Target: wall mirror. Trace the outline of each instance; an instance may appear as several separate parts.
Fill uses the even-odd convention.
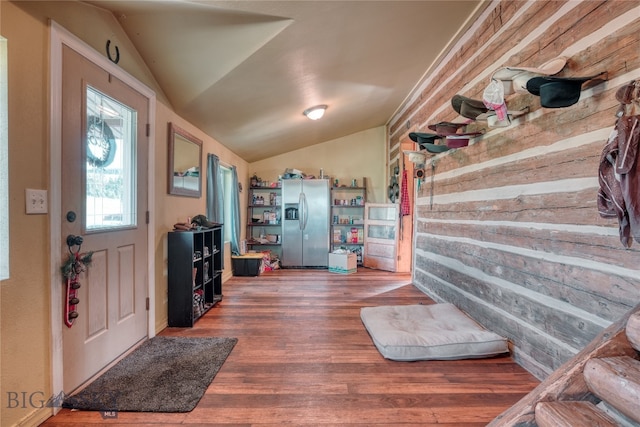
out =
[[[169,122],[168,155],[168,190],[169,194],[199,198],[201,194],[202,141],[183,129]]]

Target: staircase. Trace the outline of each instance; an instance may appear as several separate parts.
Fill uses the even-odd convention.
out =
[[[625,427],[640,426],[640,304],[601,333],[584,349],[554,372],[522,400],[492,421],[488,426],[495,427],[513,426],[522,427],[599,427],[620,426]]]

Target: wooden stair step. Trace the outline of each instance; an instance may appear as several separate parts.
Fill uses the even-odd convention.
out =
[[[612,407],[636,422],[640,423],[640,361],[627,356],[595,358],[586,362],[583,373],[587,384],[592,393]]]
[[[626,328],[626,334],[629,341],[636,351],[640,351],[640,312],[635,312],[637,313],[632,314],[627,321]]]
[[[538,427],[572,427],[579,426],[602,427],[617,427],[618,425],[614,420],[598,408],[593,403],[586,401],[557,401],[553,402],[539,402],[535,408],[535,421]]]

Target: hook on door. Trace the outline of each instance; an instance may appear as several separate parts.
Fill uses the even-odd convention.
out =
[[[83,237],[81,236],[73,235],[71,234],[67,236],[66,241],[67,245],[71,254],[76,254],[80,252],[80,248],[83,242]],[[74,247],[77,246],[77,250],[75,252],[72,248]]]

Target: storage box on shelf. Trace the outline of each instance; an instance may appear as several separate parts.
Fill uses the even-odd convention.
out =
[[[350,186],[333,186],[331,189],[332,206],[331,204],[331,252],[339,248],[343,248],[347,249],[356,255],[357,265],[362,265],[364,249],[364,209],[366,201],[366,182],[364,177],[361,182],[362,186],[359,186],[357,180],[353,180]]]
[[[253,186],[249,188],[248,195],[248,207],[247,220],[248,218],[246,237],[248,248],[253,250],[260,251],[268,249],[280,256],[281,252],[280,247],[282,230],[281,225],[282,209],[281,188],[278,184],[268,186]]]
[[[168,326],[173,327],[192,327],[195,321],[222,299],[222,225],[210,229],[187,231],[173,231],[168,233]]]

